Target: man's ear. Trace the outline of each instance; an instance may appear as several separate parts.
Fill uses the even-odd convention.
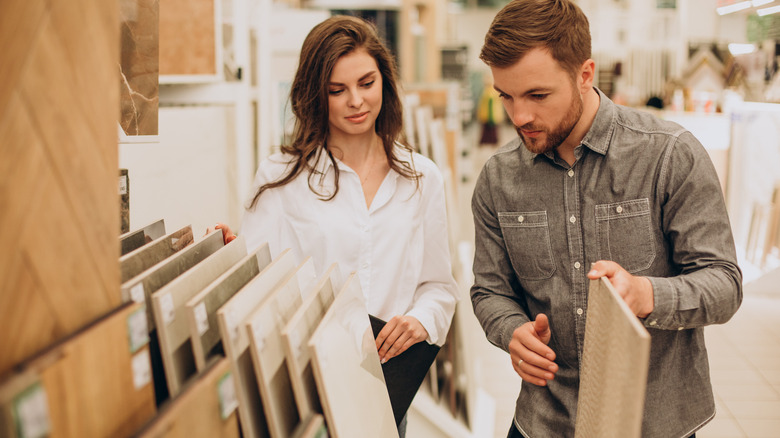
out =
[[[595,79],[595,61],[592,59],[587,59],[580,67],[578,86],[580,87],[580,91],[584,93],[588,91],[593,87],[593,83]]]

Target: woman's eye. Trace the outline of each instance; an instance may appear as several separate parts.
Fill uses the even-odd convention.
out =
[[[361,85],[365,88],[369,88],[376,82],[373,80],[368,82],[367,82]]]
[[[331,89],[330,91],[329,89],[329,94],[332,95],[338,95],[342,93],[343,91],[343,89],[337,89],[335,90]]]

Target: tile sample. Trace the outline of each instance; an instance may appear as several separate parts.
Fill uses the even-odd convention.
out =
[[[185,306],[186,302],[247,255],[243,237],[239,237],[227,245],[221,247],[215,252],[152,294],[151,300],[155,321],[169,393],[173,396],[177,394],[186,380],[196,373],[196,369]]]
[[[357,276],[354,272],[347,280],[309,341],[315,377],[329,431],[334,438],[346,438],[362,436],[383,437],[398,437],[395,421],[361,288]]]
[[[249,337],[242,324],[261,302],[289,276],[294,273],[296,267],[294,257],[289,249],[286,249],[254,278],[225,303],[217,312],[219,330],[227,356],[231,362],[239,405],[239,413],[242,431],[245,437],[252,438],[269,436],[267,424],[259,394],[257,381],[249,346]]]
[[[294,438],[325,438],[329,436],[327,428],[324,421],[324,417],[320,414],[312,414],[304,420],[291,436]]]
[[[313,272],[313,261],[309,257],[283,280],[257,307],[245,320],[241,329],[245,329],[250,341],[250,350],[266,420],[271,437],[278,438],[289,437],[300,422],[301,417],[298,412],[287,366],[282,341],[281,330],[301,304],[301,289],[297,276],[298,272]]]
[[[160,219],[136,230],[132,230],[119,236],[120,246],[120,256],[124,255],[139,248],[144,245],[162,237],[165,235],[165,230],[164,219]]]
[[[214,359],[204,371],[183,387],[181,392],[160,410],[156,417],[133,435],[138,438],[184,438],[199,437],[240,438],[240,430],[229,360],[223,357]]]
[[[140,303],[127,303],[72,336],[22,365],[22,370],[0,384],[0,436],[17,437],[27,436],[70,437],[95,437],[128,436],[155,415],[156,409],[152,384],[144,305]]]
[[[186,75],[215,78],[219,75],[218,62],[219,48],[217,44],[221,35],[217,26],[217,19],[219,2],[215,0],[164,0],[160,4],[159,29],[160,33],[159,44],[159,70],[161,75]],[[166,79],[161,78],[161,82]]]
[[[197,370],[202,371],[205,367],[209,357],[213,356],[222,347],[216,312],[225,303],[260,272],[272,262],[268,245],[264,244],[252,253],[244,257],[190,299],[185,305],[185,313],[187,318],[194,357]]]
[[[166,235],[120,257],[119,261],[120,267],[120,282],[124,283],[178,251],[182,249],[193,242],[194,238],[191,226],[189,225]],[[123,301],[127,301],[131,297],[122,295]]]
[[[650,335],[605,277],[590,281],[588,300],[588,305],[575,430],[575,437],[640,437],[650,350]]]
[[[335,298],[334,287],[335,281],[334,276],[338,275],[338,265],[333,263],[321,277],[319,281],[312,287],[311,291],[281,331],[288,369],[298,411],[303,419],[314,413],[323,413],[314,378],[308,341]]]
[[[120,126],[128,136],[137,135],[153,136],[158,134],[159,80],[159,26],[160,2],[156,0],[120,0],[121,60],[119,67],[119,84],[121,101]]]

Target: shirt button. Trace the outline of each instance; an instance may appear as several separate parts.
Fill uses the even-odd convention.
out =
[[[519,215],[517,219],[518,221],[518,222],[522,223],[524,220],[524,216],[520,215],[520,217]]]
[[[575,223],[576,221],[576,220],[575,216],[571,216],[569,220],[570,220],[571,223]]]
[[[623,209],[622,206],[617,206],[616,210],[617,212],[618,213],[622,213]]]
[[[574,172],[571,168],[568,172],[568,176],[571,177],[575,176],[574,175]]]
[[[582,308],[578,308],[576,311],[576,312],[578,315],[582,315],[583,314],[583,310]]]
[[[579,270],[581,266],[580,262],[575,262],[574,265],[575,269],[578,269]]]
[[[648,324],[651,326],[655,326],[657,324],[657,320],[653,320]]]

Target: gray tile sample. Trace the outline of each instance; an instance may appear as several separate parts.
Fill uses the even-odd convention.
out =
[[[357,274],[353,273],[347,280],[309,341],[315,377],[329,431],[334,438],[346,438],[367,436],[376,437],[398,437],[393,413],[363,296]]]
[[[590,280],[587,315],[580,380],[578,407],[575,428],[575,437],[630,437],[640,437],[650,350],[650,335],[607,279]]]
[[[163,218],[158,220],[139,229],[122,234],[119,238],[120,242],[120,256],[130,252],[165,235],[165,227]]]
[[[193,242],[194,238],[191,226],[189,225],[157,239],[147,244],[120,257],[119,261],[120,265],[120,283],[124,283],[178,251],[182,249]],[[129,301],[129,297],[123,297],[123,302]]]

